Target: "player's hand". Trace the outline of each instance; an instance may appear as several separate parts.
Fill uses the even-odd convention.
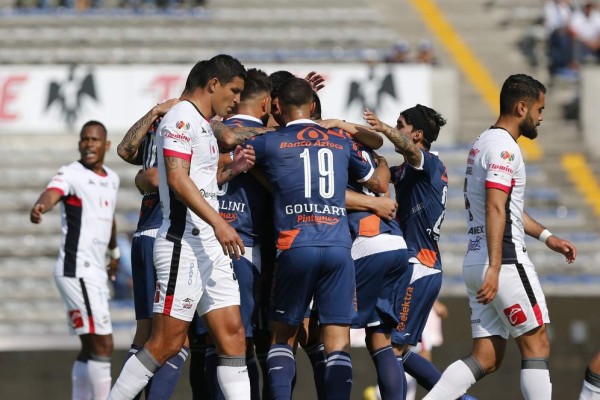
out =
[[[247,145],[243,147],[239,145],[234,149],[234,155],[231,167],[232,174],[236,176],[249,170],[253,167],[256,159],[255,155],[255,151],[251,145]]]
[[[325,79],[323,76],[318,73],[314,71],[310,71],[304,79],[309,82],[314,92],[317,92],[326,86],[324,84]]]
[[[227,222],[223,221],[222,223],[215,228],[215,235],[222,247],[225,255],[239,260],[241,255],[245,255],[245,250],[244,245],[241,239],[235,230]]]
[[[165,115],[172,107],[180,102],[181,101],[177,98],[173,98],[165,101],[156,105],[156,106],[152,108],[152,115],[156,117],[161,117]]]
[[[372,197],[372,212],[380,218],[386,220],[392,220],[395,216],[397,209],[398,205],[396,201],[388,197],[383,196],[381,197]]]
[[[372,111],[370,109],[366,108],[363,114],[363,117],[368,124],[375,130],[379,132],[384,132],[386,125],[386,124],[379,120],[379,119],[376,114]]]
[[[45,210],[45,205],[43,204],[39,204],[39,203],[34,205],[30,213],[30,220],[32,223],[39,224],[42,220],[42,216]]]
[[[565,256],[567,263],[571,264],[575,261],[576,255],[576,247],[570,242],[553,235],[546,240],[546,245],[552,250],[561,254]]]
[[[338,119],[326,119],[320,121],[319,124],[320,125],[325,128],[328,129],[341,128],[343,123],[344,122]]]
[[[111,258],[107,267],[107,271],[109,279],[113,282],[116,280],[116,275],[119,264],[119,258],[115,259]]]
[[[499,279],[500,267],[491,267],[491,266],[487,268],[484,278],[482,286],[477,293],[476,299],[479,303],[486,304],[490,303],[495,297],[497,293],[498,289],[498,283]]]

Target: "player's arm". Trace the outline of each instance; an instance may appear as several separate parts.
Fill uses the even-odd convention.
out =
[[[346,189],[346,209],[354,211],[368,211],[373,213],[383,219],[390,220],[394,218],[397,209],[397,205],[396,201],[386,196],[369,196],[350,189]]]
[[[218,143],[219,148],[221,152],[228,152],[234,149],[237,145],[241,145],[245,141],[250,138],[256,136],[261,135],[269,131],[276,130],[272,127],[231,127],[226,125],[219,121],[213,119],[210,124]]]
[[[167,182],[168,186],[183,203],[193,212],[214,228],[216,238],[222,246],[225,255],[239,259],[240,254],[244,254],[244,246],[242,241],[233,228],[221,218],[217,211],[212,208],[204,198],[189,175],[190,161],[185,159],[173,156],[164,156]]]
[[[304,79],[310,84],[314,92],[317,92],[326,86],[324,83],[325,79],[322,75],[314,71],[312,71],[308,73]]]
[[[116,219],[113,215],[113,219],[111,231],[111,236],[108,245],[108,252],[110,260],[107,269],[108,275],[111,281],[116,281],[116,273],[119,265],[120,257],[120,251],[118,247],[117,240],[117,232]]]
[[[505,227],[506,217],[506,204],[508,197],[508,192],[497,188],[486,188],[485,213],[485,231],[488,250],[489,264],[481,289],[477,293],[477,301],[486,305],[493,300],[498,290],[498,279],[502,264],[502,244]]]
[[[387,193],[391,176],[390,170],[386,160],[384,157],[380,156],[373,152],[375,161],[377,162],[377,166],[374,170],[373,174],[365,181],[361,183],[370,190],[375,193]]]
[[[418,146],[411,141],[408,137],[390,126],[379,120],[376,114],[368,109],[366,109],[364,113],[364,118],[373,129],[385,135],[393,144],[397,152],[403,155],[408,163],[415,168],[420,168],[422,161],[422,153]]]
[[[383,146],[383,138],[376,132],[368,127],[336,119],[330,119],[328,120],[323,120],[318,124],[328,129],[337,128],[342,129],[350,134],[356,140],[371,149],[377,150]]]
[[[154,167],[146,170],[141,169],[135,176],[135,185],[138,190],[142,195],[148,193],[154,193],[158,191],[158,184],[159,186],[158,177],[158,168]]]
[[[576,257],[576,247],[570,242],[560,238],[552,234],[542,225],[534,219],[525,211],[523,211],[524,225],[524,232],[528,235],[542,241],[551,249],[565,256],[567,262],[570,263],[574,262]]]
[[[35,203],[30,212],[30,221],[33,223],[38,224],[42,222],[42,215],[52,210],[55,205],[61,200],[62,194],[60,191],[50,188],[41,194]]]
[[[234,151],[233,160],[228,153],[221,154],[219,160],[219,167],[217,173],[217,182],[219,186],[221,186],[238,175],[248,171],[254,166],[255,158],[255,153],[252,146],[248,145],[243,148],[238,145]]]
[[[130,128],[117,147],[117,154],[126,162],[136,165],[142,165],[142,153],[139,152],[140,145],[147,132],[155,121],[162,116],[173,106],[179,102],[179,99],[170,99],[153,107],[151,110],[142,117]]]

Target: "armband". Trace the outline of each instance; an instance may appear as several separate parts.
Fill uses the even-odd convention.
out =
[[[119,247],[118,246],[112,249],[108,249],[108,253],[110,258],[113,259],[119,259],[121,255]]]
[[[547,239],[551,236],[553,235],[548,229],[544,229],[541,233],[538,238],[538,240],[544,243],[546,243]]]

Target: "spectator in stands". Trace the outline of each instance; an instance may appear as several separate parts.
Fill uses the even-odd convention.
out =
[[[544,7],[544,26],[547,37],[549,64],[549,71],[551,76],[558,74],[565,76],[575,76],[577,66],[574,57],[573,39],[570,33],[569,26],[572,17],[571,0],[548,0]]]
[[[569,25],[569,29],[575,40],[575,49],[578,62],[597,62],[600,48],[600,13],[596,9],[596,2],[589,0],[584,3],[582,8],[574,12]]]
[[[386,57],[385,61],[388,63],[409,63],[410,61],[409,57],[410,51],[410,47],[408,43],[404,40],[399,40],[401,41],[396,42],[392,48],[391,53]]]
[[[434,65],[438,65],[437,59],[435,55],[433,44],[428,39],[422,39],[418,45],[418,50],[416,58],[416,62],[425,64]]]

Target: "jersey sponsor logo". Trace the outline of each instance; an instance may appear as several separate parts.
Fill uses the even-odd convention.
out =
[[[157,304],[159,303],[160,299],[160,293],[161,291],[160,284],[158,281],[156,284],[155,290],[154,303]]]
[[[477,148],[471,148],[471,150],[469,152],[469,157],[474,157],[481,151]]]
[[[72,328],[75,329],[81,328],[85,325],[84,324],[83,318],[80,309],[75,309],[77,310],[70,310],[69,312],[69,316],[71,323]]]
[[[512,153],[508,151],[502,151],[500,154],[501,158],[505,160],[512,161],[513,161],[515,157],[514,153]]]
[[[523,310],[521,306],[517,303],[505,309],[504,310],[504,314],[508,317],[509,322],[512,326],[516,326],[521,324],[527,321],[527,317]]]
[[[229,201],[221,200],[219,206],[219,210],[230,211],[241,212],[245,212],[245,203]]]
[[[237,220],[237,214],[233,212],[228,212],[220,211],[220,215],[222,219],[223,219],[228,223],[230,224]]]
[[[402,332],[406,328],[406,324],[409,315],[412,296],[414,289],[412,286],[409,286],[406,291],[400,310],[399,319],[400,321],[397,326],[397,331]]]
[[[286,148],[307,147],[324,147],[331,148],[339,150],[343,150],[344,147],[342,145],[325,140],[317,139],[319,140],[312,141],[306,140],[294,142],[280,142],[280,148]]]
[[[476,227],[472,227],[468,230],[468,234],[483,234],[484,232],[484,226],[474,226]]]
[[[346,216],[345,208],[341,207],[317,204],[301,204],[287,205],[285,208],[285,214],[290,215],[297,214],[296,223],[323,224],[333,225],[337,224],[340,220],[339,216]]]
[[[192,285],[193,281],[193,280],[195,265],[194,263],[190,263],[189,265],[188,272],[188,285]]]
[[[514,172],[513,169],[506,166],[501,165],[493,163],[492,162],[489,166],[489,169],[492,171],[496,171],[505,172],[511,174],[515,173]]]
[[[182,121],[178,121],[175,125],[177,129],[184,130],[188,130],[190,129],[190,125],[188,122]]]
[[[188,136],[183,134],[175,133],[169,131],[165,129],[164,131],[163,129],[163,135],[165,138],[169,138],[171,139],[188,141],[188,142],[192,139]]]
[[[208,198],[217,198],[218,194],[218,192],[208,192],[203,189],[200,190],[200,191],[203,197]]]
[[[329,140],[329,138],[328,134],[320,130],[318,130],[312,127],[307,128],[303,129],[297,133],[297,139],[301,141],[308,140],[313,140],[318,139],[325,140]]]
[[[473,251],[477,251],[481,250],[481,243],[482,237],[480,236],[473,240],[469,240],[468,249],[467,248],[467,253]]]
[[[186,299],[182,300],[182,308],[187,309],[191,309],[193,304],[193,302],[191,298],[184,298]]]

